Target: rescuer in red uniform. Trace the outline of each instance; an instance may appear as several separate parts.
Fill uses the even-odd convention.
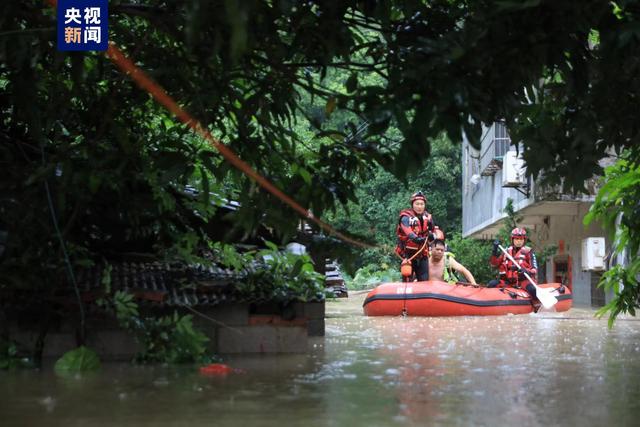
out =
[[[538,265],[534,251],[529,247],[525,245],[527,238],[526,230],[522,228],[514,228],[511,233],[511,245],[505,250],[518,262],[519,266],[515,264],[497,247],[501,243],[496,239],[493,244],[493,253],[489,260],[491,265],[499,269],[499,279],[493,280],[488,283],[488,287],[494,287],[498,286],[503,287],[507,286],[524,288],[533,298],[537,297],[535,288],[524,275],[525,271],[533,280],[536,280]]]
[[[426,210],[426,198],[422,192],[416,192],[410,198],[411,209],[402,210],[399,214],[398,224],[396,232],[398,239],[398,243],[396,247],[396,253],[404,259],[408,259],[415,255],[411,262],[413,271],[419,281],[426,281],[429,277],[428,267],[429,245],[424,243],[433,241],[434,237],[433,233],[437,228],[434,223],[431,215]]]

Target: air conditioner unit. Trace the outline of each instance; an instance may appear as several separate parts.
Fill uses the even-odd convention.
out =
[[[605,237],[590,237],[582,240],[582,271],[601,271],[605,269]]]
[[[503,160],[502,177],[502,187],[519,187],[525,185],[526,181],[524,164],[524,160],[518,156],[516,151],[507,151],[504,156]]]

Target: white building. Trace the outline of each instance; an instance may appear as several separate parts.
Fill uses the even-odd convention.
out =
[[[574,306],[601,306],[610,299],[605,297],[603,290],[596,287],[605,267],[604,231],[597,223],[585,228],[583,220],[593,202],[597,191],[595,178],[586,183],[590,194],[575,196],[564,194],[556,188],[547,188],[527,176],[522,160],[517,157],[516,147],[512,145],[503,123],[497,123],[483,130],[480,152],[474,149],[465,138],[462,145],[463,176],[462,180],[463,236],[481,239],[493,239],[499,230],[506,215],[503,211],[509,197],[513,200],[515,211],[524,218],[519,225],[526,227],[535,249],[541,250],[545,246],[553,244],[559,246],[556,255],[549,259],[539,275],[539,282],[563,282],[573,290]]]

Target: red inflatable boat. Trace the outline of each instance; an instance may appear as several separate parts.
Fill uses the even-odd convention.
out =
[[[368,316],[395,316],[405,314],[411,316],[462,316],[485,315],[527,314],[535,310],[539,304],[536,300],[532,305],[531,297],[524,289],[508,288],[490,288],[461,284],[454,285],[438,281],[424,281],[426,282],[390,283],[383,283],[369,293],[363,304],[364,314]],[[572,305],[572,296],[569,288],[557,283],[539,284],[539,287],[554,289],[552,294],[559,300],[554,307],[555,311],[568,311]]]

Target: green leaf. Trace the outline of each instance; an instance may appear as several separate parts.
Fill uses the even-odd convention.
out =
[[[202,186],[203,198],[203,203],[207,206],[209,205],[210,201],[210,186],[209,177],[206,171],[203,167],[200,167],[201,182]]]
[[[54,369],[57,374],[70,374],[95,371],[100,368],[100,360],[96,353],[92,350],[84,346],[81,346],[64,354],[61,358],[57,360],[54,366]]]
[[[291,271],[291,277],[295,277],[299,275],[304,264],[304,262],[302,259],[298,259],[295,263]]]
[[[214,174],[219,170],[216,167],[213,163],[212,159],[215,155],[215,153],[208,151],[204,151],[200,153],[200,159],[203,165],[213,174]]]
[[[338,141],[343,141],[346,136],[346,134],[345,133],[334,130],[327,130],[329,131],[324,131],[316,133],[313,138],[317,138],[328,137],[335,141],[340,142]]]
[[[278,249],[277,245],[272,242],[268,241],[265,241],[265,245],[270,249],[273,251],[277,251]]]
[[[175,125],[174,121],[170,118],[166,117],[164,117],[162,122],[166,130],[168,130],[172,129]]]
[[[312,181],[312,178],[310,173],[305,168],[301,167],[298,170],[298,174],[302,177],[306,184],[310,185]]]

